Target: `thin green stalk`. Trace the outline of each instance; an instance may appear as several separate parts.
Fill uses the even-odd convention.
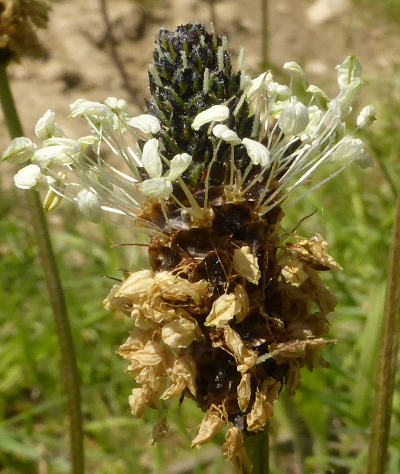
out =
[[[393,228],[390,252],[388,276],[380,346],[380,351],[375,385],[376,389],[372,419],[368,461],[366,470],[367,474],[384,473],[387,461],[393,397],[395,386],[395,378],[397,367],[397,358],[400,329],[400,193],[398,193],[396,215]]]
[[[262,62],[262,67],[265,68],[268,66],[269,62],[268,51],[269,43],[268,45],[269,40],[268,33],[268,0],[261,0],[261,13],[262,31],[261,40],[262,42],[261,46]]]
[[[381,171],[387,182],[395,199],[396,199],[397,195],[397,189],[391,173],[386,164],[386,163],[379,152],[378,147],[377,147],[372,144],[371,146],[375,153],[375,158]]]
[[[244,434],[244,441],[246,450],[253,467],[251,473],[254,474],[269,474],[269,443],[268,424],[263,431],[252,434]]]
[[[84,467],[83,434],[80,389],[80,384],[73,342],[65,300],[51,243],[39,195],[36,191],[27,191],[26,198],[29,217],[33,224],[33,228],[39,251],[40,259],[44,274],[50,300],[52,306],[61,355],[61,367],[68,404],[69,427],[72,468],[73,474],[83,474]],[[7,72],[8,59],[5,54],[0,56],[0,99],[7,127],[12,138],[22,136],[23,132],[9,84]]]

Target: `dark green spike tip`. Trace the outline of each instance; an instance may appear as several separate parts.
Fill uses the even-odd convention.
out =
[[[160,30],[155,41],[154,62],[149,68],[150,89],[152,97],[148,104],[148,111],[158,117],[162,125],[161,143],[167,156],[170,160],[177,151],[192,155],[193,163],[186,173],[186,177],[193,187],[199,187],[202,175],[202,166],[204,170],[212,154],[212,145],[207,133],[207,126],[203,127],[197,132],[190,128],[195,116],[202,111],[216,104],[227,103],[232,112],[240,97],[240,72],[232,73],[231,58],[224,46],[223,38],[213,33],[209,33],[202,24],[186,24],[169,31],[164,28]],[[218,161],[213,168],[211,179],[216,184],[222,184],[225,177],[226,164],[229,160],[230,150],[228,145],[223,145],[218,156]],[[246,104],[235,118],[231,117],[227,125],[240,134],[250,128],[252,120],[248,119],[248,110]]]

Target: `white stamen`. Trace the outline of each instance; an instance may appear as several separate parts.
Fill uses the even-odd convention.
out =
[[[229,108],[224,105],[215,105],[201,112],[196,116],[191,126],[194,130],[198,131],[202,125],[212,122],[220,122],[226,120],[229,116]]]
[[[14,177],[14,182],[16,187],[20,188],[25,190],[34,188],[38,184],[41,177],[41,170],[39,166],[31,164],[20,169]]]
[[[142,159],[142,163],[148,174],[150,178],[157,178],[161,177],[162,171],[162,164],[160,156],[158,152],[158,148],[159,144],[157,139],[153,138],[145,143],[143,148]]]

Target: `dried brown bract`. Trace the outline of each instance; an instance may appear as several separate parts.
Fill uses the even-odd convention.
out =
[[[300,382],[300,368],[306,365],[310,370],[322,364],[317,351],[331,341],[320,338],[328,329],[326,317],[334,308],[335,299],[319,278],[318,271],[335,270],[340,268],[327,253],[327,245],[319,235],[308,239],[295,237],[285,245],[280,241],[282,212],[279,207],[261,217],[253,211],[251,198],[229,203],[224,188],[210,189],[216,201],[203,225],[191,225],[176,216],[176,208],[171,203],[166,211],[167,217],[174,216],[174,226],[164,238],[153,237],[150,242],[153,270],[143,270],[129,275],[118,288],[113,288],[106,300],[107,307],[119,309],[134,320],[136,327],[127,341],[117,352],[132,363],[127,370],[134,374],[141,388],[134,388],[130,400],[133,413],[140,417],[145,406],[156,408],[158,399],[191,397],[206,414],[192,445],[197,447],[207,442],[226,425],[227,431],[224,452],[228,459],[246,464],[241,435],[242,431],[256,432],[262,430],[271,416],[281,388],[286,384],[289,393],[294,393]],[[147,206],[141,218],[150,221],[164,218],[158,206]],[[159,265],[165,255],[169,256],[167,266]]]
[[[43,56],[44,50],[37,35],[37,30],[47,26],[48,16],[51,6],[51,0],[0,0],[0,50],[7,51],[13,59],[18,59],[23,56],[38,57]]]

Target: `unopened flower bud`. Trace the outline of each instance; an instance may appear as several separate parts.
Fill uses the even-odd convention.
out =
[[[86,218],[93,222],[99,222],[101,218],[102,214],[100,203],[99,204],[97,193],[90,190],[85,189],[78,193],[77,197],[78,203],[79,208]]]
[[[2,160],[7,161],[14,163],[22,163],[27,161],[32,158],[33,154],[36,149],[36,145],[27,137],[19,137],[12,140],[5,151],[2,156]]]
[[[372,105],[366,105],[361,111],[357,119],[357,126],[361,128],[364,128],[372,124],[372,122],[376,120],[376,110],[374,106]]]
[[[202,125],[212,122],[220,122],[226,120],[229,116],[229,108],[224,105],[215,105],[199,113],[195,118],[191,126],[194,130],[198,131]]]
[[[278,99],[279,97],[279,100],[286,100],[291,94],[291,90],[288,86],[282,85],[277,82],[270,82],[267,86],[268,96],[270,100],[274,101]]]
[[[284,108],[278,120],[280,128],[284,134],[288,136],[300,134],[305,129],[308,124],[309,120],[309,115],[307,107],[303,103],[299,102],[294,98],[292,98],[291,102]]]
[[[21,189],[31,189],[35,187],[38,183],[41,177],[41,169],[38,165],[30,164],[20,169],[14,177],[15,186]]]
[[[241,141],[246,148],[247,153],[251,160],[253,164],[257,165],[261,165],[263,167],[270,165],[270,153],[268,149],[261,143],[251,139],[246,138]]]
[[[241,143],[241,141],[237,134],[233,130],[229,129],[226,125],[222,124],[217,124],[217,125],[213,127],[213,133],[216,138],[219,138],[228,143],[232,145],[237,145],[237,144]]]
[[[64,135],[61,129],[55,121],[55,114],[52,110],[47,110],[45,114],[39,119],[35,127],[35,133],[38,138],[42,140],[46,140],[52,137],[61,137]]]

